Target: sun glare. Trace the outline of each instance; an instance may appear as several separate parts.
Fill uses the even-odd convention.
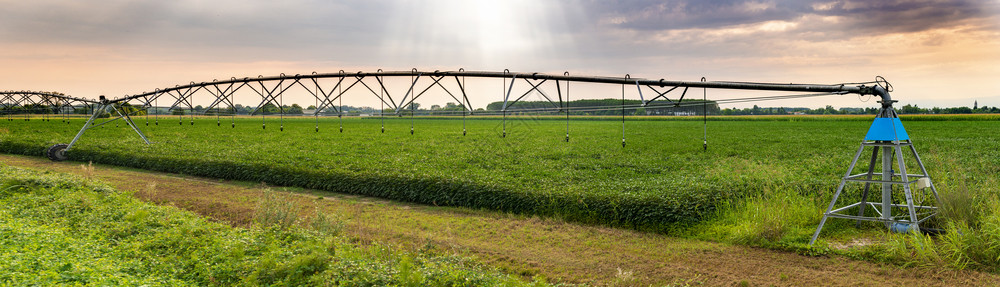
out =
[[[516,1],[438,1],[398,6],[389,18],[393,23],[389,24],[383,39],[385,55],[406,55],[404,59],[392,59],[404,62],[422,63],[424,59],[436,62],[426,64],[433,65],[450,64],[440,62],[440,58],[451,58],[455,64],[488,68],[505,68],[512,63],[529,61],[536,57],[544,57],[552,52],[553,40],[556,35],[551,35],[551,23],[562,20],[558,9],[547,3],[520,0]]]

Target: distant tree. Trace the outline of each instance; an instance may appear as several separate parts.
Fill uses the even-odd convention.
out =
[[[440,110],[441,108],[441,106],[439,105],[432,105],[430,109],[433,111]]]
[[[131,116],[134,115],[140,115],[138,116],[146,115],[146,111],[134,106],[128,103],[123,103],[118,107],[122,110],[121,111]]]
[[[927,113],[927,111],[928,110],[919,108],[917,105],[912,105],[908,104],[899,109],[899,112],[903,114],[920,114]]]
[[[973,110],[968,107],[957,107],[955,108],[948,108],[949,113],[958,114],[971,114]]]
[[[254,114],[257,115],[263,114],[264,115],[278,114],[280,111],[279,107],[271,103],[268,103],[258,109],[257,110]]]

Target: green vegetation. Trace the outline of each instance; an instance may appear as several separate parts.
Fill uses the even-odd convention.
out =
[[[884,229],[872,223],[855,229],[853,221],[830,219],[817,247],[809,248],[806,244],[870,123],[871,116],[804,117],[741,117],[709,119],[709,151],[702,151],[702,123],[692,118],[629,117],[626,127],[626,148],[621,146],[621,122],[598,117],[574,120],[570,125],[570,142],[563,142],[566,124],[557,117],[508,117],[505,139],[500,136],[505,127],[498,117],[468,119],[468,136],[462,136],[462,119],[415,119],[415,135],[410,135],[410,118],[386,118],[386,133],[380,133],[379,118],[344,119],[344,133],[339,133],[337,119],[319,119],[319,132],[314,132],[315,118],[266,119],[268,129],[261,130],[261,118],[236,118],[236,128],[216,124],[216,118],[195,118],[195,125],[176,125],[177,117],[150,118],[146,131],[157,144],[146,146],[126,128],[93,128],[68,155],[70,159],[194,175],[313,188],[428,204],[459,206],[556,217],[574,221],[656,231],[681,236],[800,251],[811,255],[842,251],[826,244],[860,237],[880,237]],[[907,116],[903,121],[943,197],[944,215],[932,225],[948,230],[949,237],[939,237],[932,246],[916,235],[893,235],[845,252],[857,258],[996,270],[1000,239],[989,233],[997,218],[1000,154],[997,116]],[[0,122],[0,151],[40,156],[49,145],[69,142],[81,121],[71,125],[48,122]],[[918,244],[927,252],[912,252]]]
[[[325,228],[309,229],[286,223],[281,206],[286,205],[281,196],[272,194],[260,203],[268,212],[259,213],[255,227],[246,230],[212,222],[187,211],[144,203],[106,186],[61,175],[0,166],[0,224],[0,285],[77,285],[81,284],[127,286],[152,285],[178,286],[239,285],[319,286],[334,285],[359,286],[516,286],[525,284],[516,278],[478,267],[459,257],[405,252],[379,244],[358,245],[349,239],[338,235],[334,220],[329,217],[313,221],[311,225]]]

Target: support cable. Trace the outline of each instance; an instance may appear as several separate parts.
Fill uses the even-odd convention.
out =
[[[840,93],[820,93],[816,94],[803,94],[789,95],[769,96],[746,98],[733,98],[716,100],[715,102],[719,104],[739,103],[775,100],[794,99],[824,96],[839,95],[843,95]],[[570,107],[567,109],[576,112],[620,111],[621,105],[606,105],[604,106],[592,106]],[[703,104],[699,102],[692,103],[688,101],[686,102],[661,106],[656,106],[637,104],[626,104],[626,109],[635,109],[643,107],[650,108],[662,108],[693,107],[700,106]],[[552,108],[525,108],[516,110],[520,112],[556,112],[559,110]],[[492,112],[487,112],[479,113],[479,115],[501,115],[501,111],[496,111]]]

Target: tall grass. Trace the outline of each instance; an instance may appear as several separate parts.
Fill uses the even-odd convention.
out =
[[[253,218],[253,222],[259,226],[264,227],[275,227],[284,230],[290,228],[297,222],[298,218],[297,209],[293,202],[287,199],[288,194],[283,194],[266,188],[262,191],[261,196],[258,200],[258,205]]]
[[[718,240],[746,245],[787,248],[783,245],[794,245],[798,248],[803,248],[803,239],[810,235],[818,221],[815,214],[823,209],[812,199],[790,190],[779,190],[769,194],[729,199],[719,207],[715,216],[708,218],[688,231],[693,236],[710,240]]]

